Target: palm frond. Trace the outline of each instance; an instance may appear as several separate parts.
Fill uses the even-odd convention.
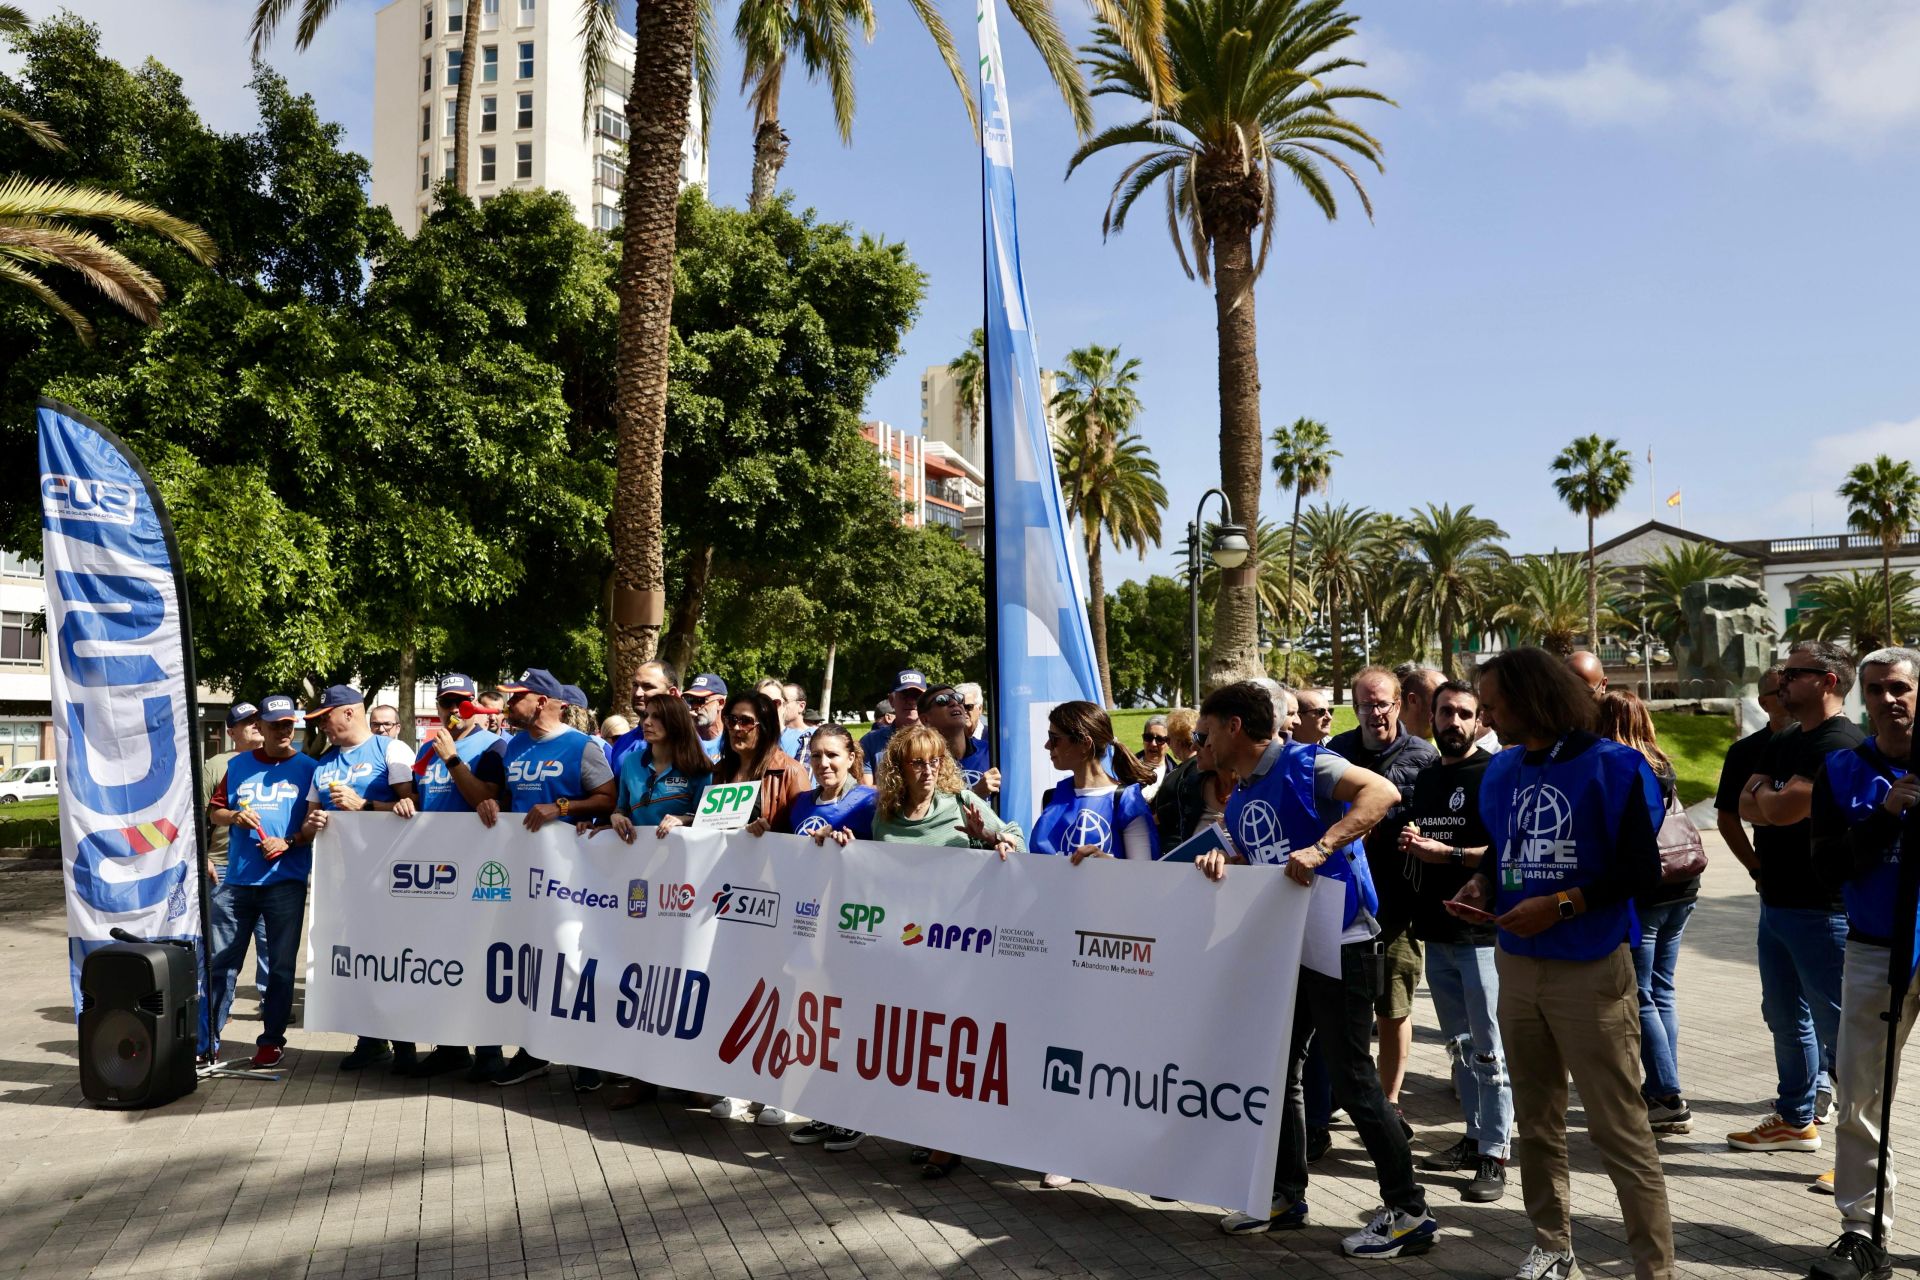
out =
[[[962,97],[976,135],[980,127],[979,114],[966,73],[955,48],[951,33],[933,0],[908,0],[921,24],[925,27]]]
[[[95,332],[93,326],[82,314],[63,299],[36,275],[4,257],[0,257],[0,280],[9,281],[25,289],[70,324],[83,344],[90,346],[94,344]]]
[[[57,131],[48,123],[33,119],[21,112],[11,108],[0,107],[0,123],[10,124],[25,134],[36,144],[49,151],[65,152],[68,148]]]
[[[29,225],[0,223],[0,255],[73,270],[111,301],[145,324],[156,324],[164,290],[157,278],[90,233],[50,224]]]
[[[1072,48],[1063,35],[1047,0],[1007,0],[1009,11],[1027,33],[1066,103],[1078,134],[1084,137],[1093,133],[1094,121],[1088,93]]]
[[[195,225],[144,202],[110,191],[15,175],[0,181],[0,223],[27,219],[79,218],[115,220],[158,233],[174,241],[202,264],[210,264],[218,255],[210,235]]]

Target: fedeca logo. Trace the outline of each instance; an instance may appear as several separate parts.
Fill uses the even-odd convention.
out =
[[[774,927],[779,919],[780,894],[760,888],[723,883],[720,890],[712,896],[715,919]]]
[[[392,985],[459,986],[465,975],[461,961],[415,954],[409,946],[396,955],[353,952],[348,946],[334,945],[331,951],[332,976],[354,981],[369,981]]]
[[[561,900],[580,906],[599,909],[618,909],[622,904],[619,895],[609,892],[601,892],[571,887],[556,878],[549,877],[541,867],[531,867],[529,873],[528,896],[530,900],[538,899]]]
[[[51,519],[133,525],[137,506],[135,492],[131,486],[101,479],[91,479],[51,473],[42,479],[41,490],[44,516]]]
[[[655,902],[660,915],[682,917],[690,915],[697,898],[697,891],[691,883],[672,883],[662,882],[656,887]]]
[[[431,863],[404,860],[393,862],[390,866],[389,896],[402,897],[452,898],[456,896],[459,867],[451,863]]]
[[[649,892],[648,880],[642,879],[631,879],[629,883],[627,897],[627,913],[630,918],[643,919],[647,916]]]
[[[501,862],[490,860],[483,864],[476,874],[475,886],[472,892],[472,901],[506,902],[511,900],[510,874]]]
[[[1180,1064],[1169,1062],[1153,1073],[1098,1062],[1088,1065],[1083,1050],[1048,1046],[1043,1065],[1043,1087],[1049,1091],[1080,1098],[1087,1102],[1116,1102],[1123,1107],[1181,1117],[1235,1123],[1244,1120],[1260,1126],[1270,1093],[1267,1087],[1226,1082],[1211,1085],[1192,1077],[1182,1078]]]

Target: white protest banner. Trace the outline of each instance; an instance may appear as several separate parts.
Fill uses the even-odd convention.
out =
[[[725,831],[743,830],[751,821],[761,784],[759,780],[740,783],[717,783],[708,785],[701,794],[692,825],[697,828]]]
[[[609,832],[584,839],[557,822],[532,835],[510,820],[489,830],[467,815],[336,814],[315,849],[306,1006],[308,1028],[451,1044],[514,1043],[553,1060],[781,1106],[799,1114],[942,1150],[1181,1199],[1267,1211],[1282,1109],[1281,1090],[1309,894],[1276,868],[1231,867],[1223,884],[1209,883],[1190,866],[994,854],[900,843],[818,848],[807,838],[677,829],[663,839],[645,830],[628,846]]]

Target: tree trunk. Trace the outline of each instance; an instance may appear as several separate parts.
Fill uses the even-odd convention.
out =
[[[1448,679],[1456,678],[1452,648],[1455,628],[1451,606],[1442,608],[1438,617],[1440,661],[1440,668]]]
[[[1233,507],[1234,521],[1246,529],[1251,552],[1242,567],[1222,572],[1214,612],[1211,653],[1205,680],[1210,688],[1262,674],[1258,651],[1255,585],[1257,581],[1259,512],[1263,447],[1259,403],[1260,382],[1258,364],[1251,226],[1230,219],[1214,241],[1214,266],[1218,339],[1218,383],[1221,415],[1219,441],[1222,487]]]
[[[400,649],[397,683],[398,718],[400,722],[400,738],[410,745],[417,745],[415,686],[417,682],[417,649],[410,634]]]
[[[1108,657],[1107,616],[1104,595],[1104,572],[1101,540],[1097,525],[1089,524],[1087,541],[1089,592],[1089,619],[1094,641],[1096,662],[1103,706],[1111,708],[1114,704],[1113,690]]]
[[[662,537],[662,475],[680,158],[688,126],[696,20],[693,0],[654,0],[636,6],[636,50],[631,88],[625,101],[630,135],[623,203],[622,252],[617,285],[619,316],[615,357],[616,487],[612,526],[615,602],[609,624],[615,690],[630,688],[637,666],[654,656],[664,612],[664,567]]]
[[[1339,705],[1343,686],[1343,647],[1340,626],[1340,613],[1337,600],[1329,599],[1329,614],[1331,622],[1331,684],[1333,704]]]
[[[697,628],[703,611],[705,590],[710,580],[714,552],[710,546],[689,547],[686,557],[685,578],[681,595],[676,603],[671,623],[660,647],[660,655],[685,676],[691,677],[698,650]]]
[[[1599,645],[1597,623],[1597,568],[1595,562],[1594,515],[1589,511],[1587,516],[1588,534],[1588,629],[1587,642],[1591,650],[1598,656]]]
[[[476,62],[478,55],[478,30],[481,18],[481,0],[465,0],[460,80],[457,87],[454,136],[455,186],[460,195],[471,197],[472,192],[469,166],[471,145],[470,110],[474,81],[479,72]]]
[[[756,128],[753,142],[752,187],[749,200],[749,211],[759,212],[775,197],[780,173],[786,161],[790,138],[776,119],[761,122]]]
[[[1890,545],[1883,539],[1883,582],[1885,638],[1883,644],[1887,646],[1897,645],[1900,638],[1895,635],[1893,627],[1891,606],[1892,600],[1890,570]]]
[[[835,665],[837,652],[837,639],[830,639],[824,670],[821,688],[821,701],[819,709],[823,723],[831,723]]]
[[[1291,609],[1294,597],[1298,521],[1303,492],[1301,486],[1296,486],[1292,521],[1289,532],[1288,563],[1286,582],[1286,595],[1283,601],[1283,640],[1291,641],[1293,634],[1291,623]],[[1290,682],[1291,672],[1292,644],[1288,645],[1283,665],[1283,682]]]

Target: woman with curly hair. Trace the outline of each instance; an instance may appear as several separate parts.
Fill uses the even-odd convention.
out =
[[[1008,853],[1024,851],[1023,837],[1017,825],[1004,822],[969,790],[942,736],[925,725],[914,724],[894,733],[884,752],[873,831],[876,840],[996,850],[1003,861]]]

